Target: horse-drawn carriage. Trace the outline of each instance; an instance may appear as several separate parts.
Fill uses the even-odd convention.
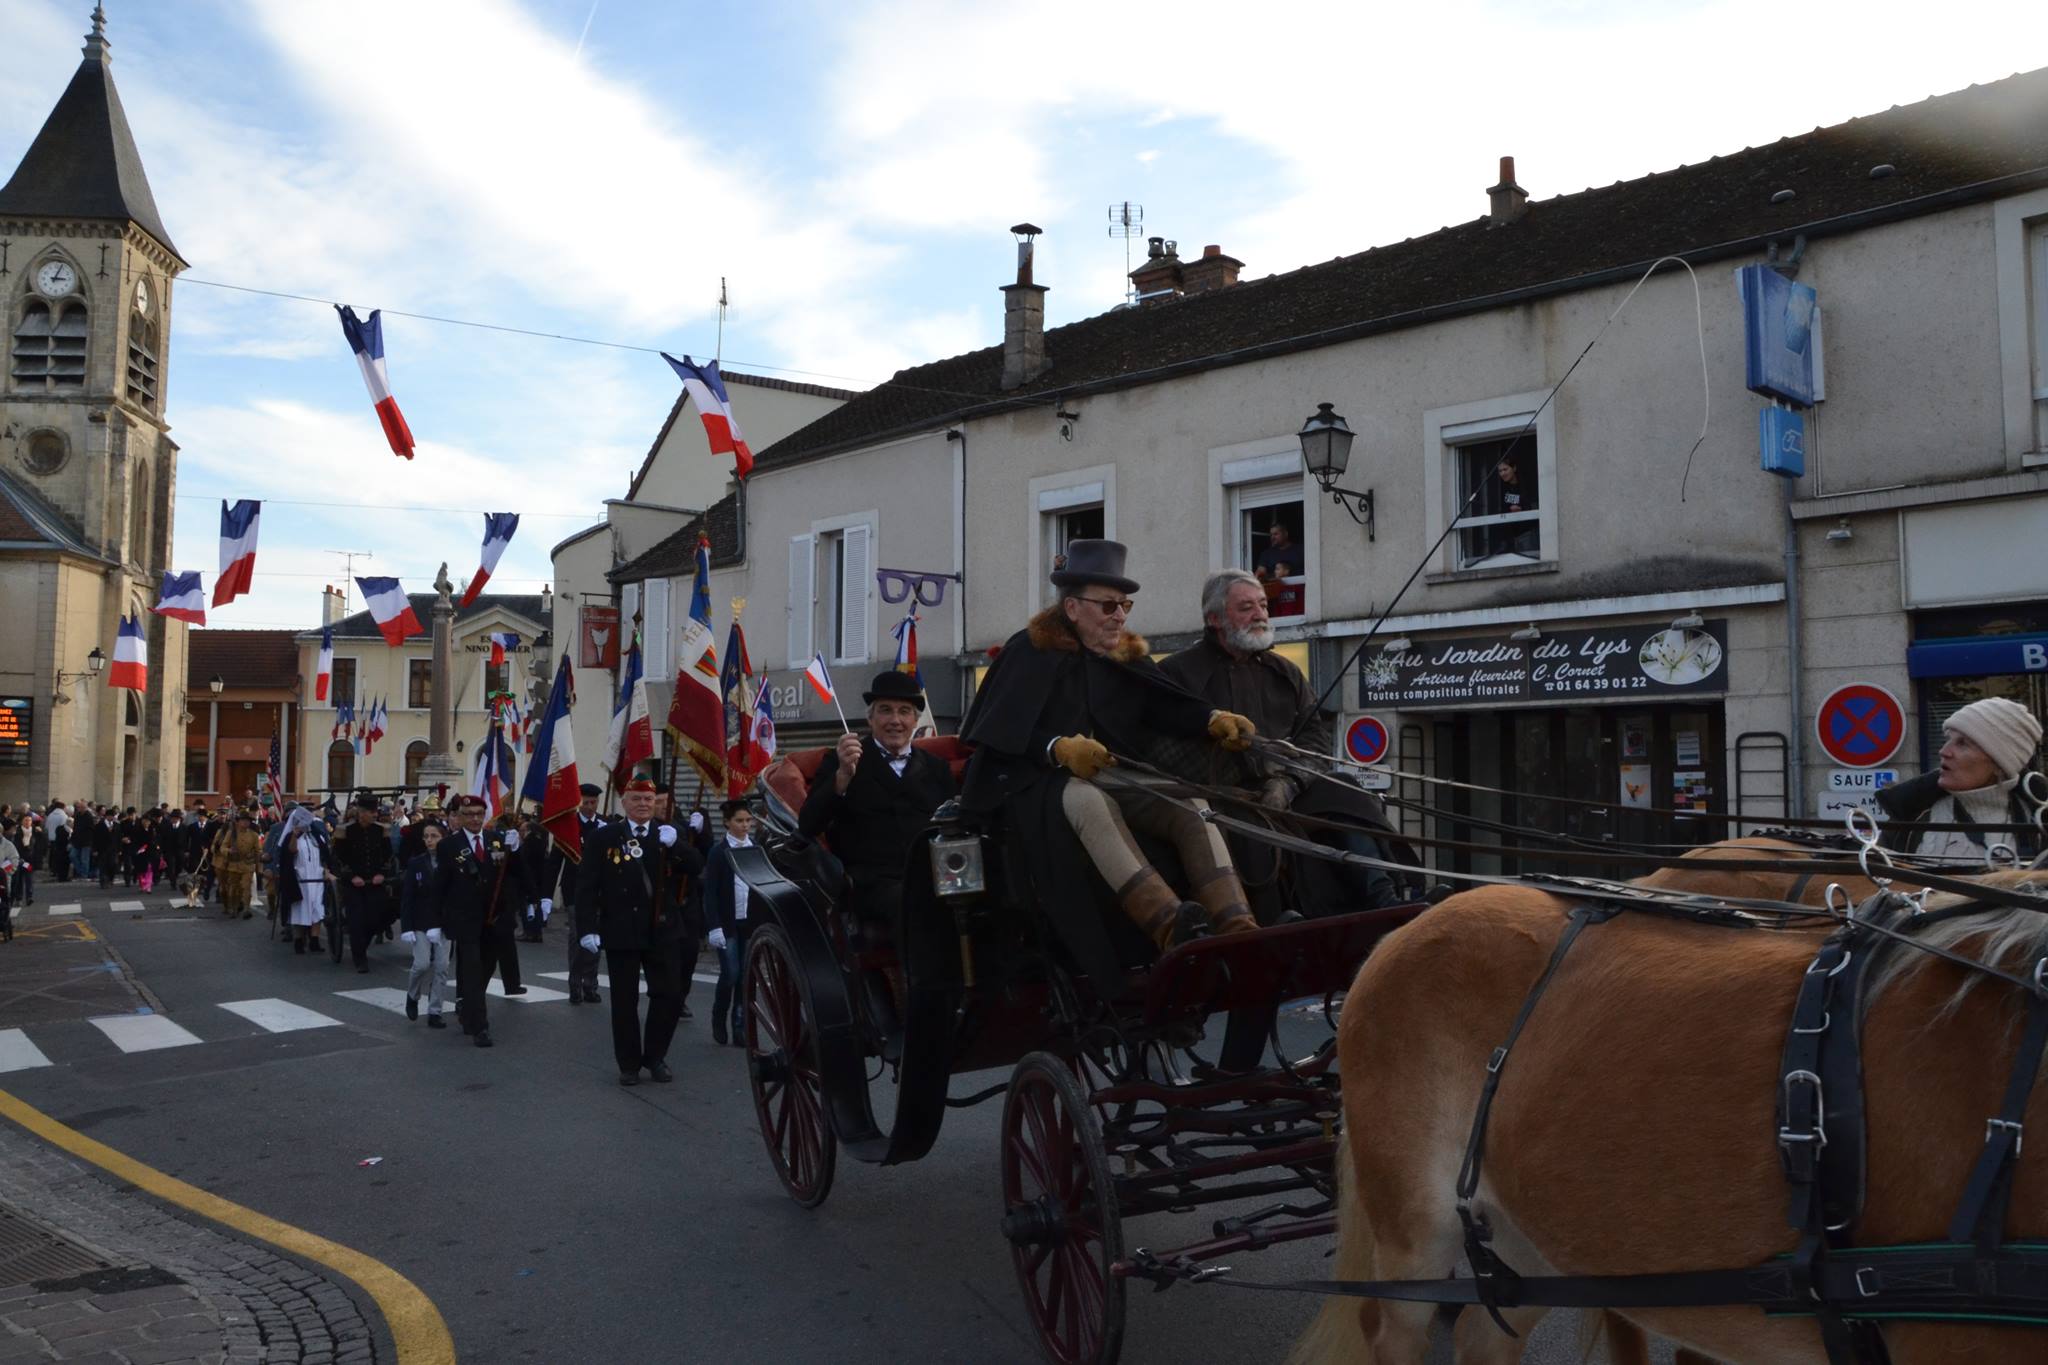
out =
[[[1133,935],[1118,941],[1119,977],[1094,979],[1042,912],[1035,869],[997,829],[974,825],[950,803],[936,814],[914,854],[893,925],[865,923],[844,908],[839,873],[828,851],[795,836],[795,816],[823,751],[785,758],[765,775],[766,830],[758,848],[737,853],[754,923],[743,969],[744,1044],[761,1129],[777,1173],[792,1198],[810,1208],[827,1198],[839,1153],[883,1166],[917,1160],[933,1147],[947,1110],[1002,1097],[1000,1231],[1009,1241],[1028,1314],[1048,1357],[1059,1362],[1110,1362],[1120,1349],[1125,1279],[1145,1271],[1123,1225],[1141,1215],[1257,1198],[1262,1206],[1213,1222],[1211,1239],[1164,1255],[1185,1259],[1330,1233],[1334,1132],[1340,1106],[1330,1037],[1298,1059],[1286,1056],[1275,1021],[1283,1002],[1340,993],[1377,940],[1415,916],[1419,904],[1302,919],[1156,951]],[[1005,1068],[1009,1079],[960,1097],[949,1093],[953,1076]],[[878,1115],[870,1080],[894,1072],[894,1113]],[[954,739],[919,741],[959,768],[966,756]],[[1205,1024],[1227,1018],[1216,1052],[1204,1053]]]

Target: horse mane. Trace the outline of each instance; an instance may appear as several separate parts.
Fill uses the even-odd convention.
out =
[[[1910,918],[1899,927],[1926,945],[1963,953],[1988,965],[2028,976],[2034,964],[2048,956],[2048,870],[2023,868],[2007,869],[1971,878],[1982,885],[2042,898],[2041,908],[1982,907],[1981,913],[1953,915],[1918,928]],[[1867,981],[1863,1002],[1867,1010],[1888,988],[1913,977],[1937,958],[1903,945],[1894,945],[1878,962]],[[1989,980],[1983,973],[1963,970],[1959,984],[1929,1016],[1928,1023],[1939,1022],[1953,1015],[1972,990]],[[1977,904],[1963,893],[1938,893],[1927,897],[1925,912],[1953,911]]]

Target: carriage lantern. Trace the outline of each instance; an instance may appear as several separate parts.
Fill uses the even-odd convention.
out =
[[[985,889],[985,874],[981,838],[977,835],[933,839],[930,845],[935,893],[943,898],[981,894]]]
[[[1338,482],[1346,472],[1354,434],[1342,416],[1334,412],[1332,403],[1319,403],[1317,412],[1307,419],[1298,435],[1305,469],[1316,481],[1319,487],[1348,512],[1354,521],[1367,528],[1369,540],[1376,540],[1374,521],[1374,495],[1372,491],[1359,492],[1340,487]]]

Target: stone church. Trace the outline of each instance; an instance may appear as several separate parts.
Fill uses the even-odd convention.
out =
[[[113,80],[103,13],[96,6],[80,65],[0,194],[0,618],[0,802],[94,799],[142,806],[182,796],[187,626],[151,613],[172,543],[177,448],[164,421],[173,280],[185,267],[160,217]],[[100,661],[111,661],[122,614],[140,614],[148,642],[147,691],[111,689]]]

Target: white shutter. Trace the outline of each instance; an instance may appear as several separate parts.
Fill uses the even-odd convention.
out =
[[[639,582],[624,584],[621,591],[621,605],[620,609],[621,633],[618,652],[622,667],[625,655],[632,645],[632,637],[635,629],[634,618],[640,613],[641,589]]]
[[[669,579],[649,579],[644,583],[643,658],[643,674],[650,682],[667,680],[669,676]]]
[[[814,651],[813,639],[816,593],[816,566],[815,537],[808,534],[791,537],[789,549],[788,605],[788,668],[803,669],[810,664]]]
[[[865,525],[848,526],[843,532],[843,552],[840,585],[840,636],[845,662],[866,662],[870,657],[869,624],[870,551],[871,528]]]

